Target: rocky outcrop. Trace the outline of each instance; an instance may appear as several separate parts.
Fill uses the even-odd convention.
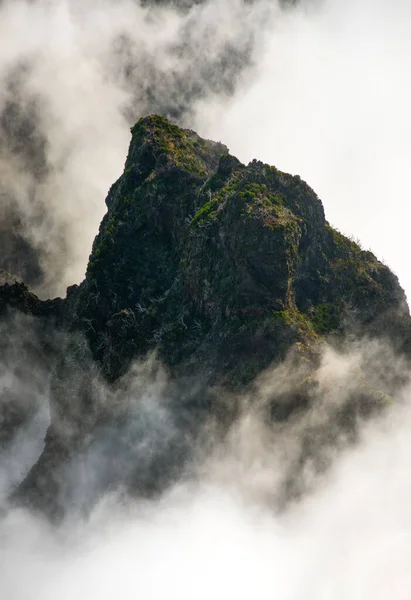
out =
[[[24,283],[18,281],[12,276],[5,272],[0,270],[0,317],[11,310],[16,310],[24,314],[47,319],[56,325],[63,320],[63,316],[67,313],[64,302],[60,297],[52,300],[40,300],[36,295],[32,293]]]
[[[209,373],[210,378],[224,378],[231,384],[248,382],[268,364],[281,357],[293,346],[305,352],[322,335],[351,331],[359,334],[370,331],[389,334],[394,322],[408,319],[408,310],[403,292],[395,276],[369,252],[363,252],[358,245],[331,228],[325,220],[322,204],[310,187],[297,176],[288,175],[258,161],[243,166],[223,145],[200,139],[194,132],[182,130],[159,117],[149,117],[138,122],[132,131],[133,136],[123,175],[113,186],[106,200],[108,209],[94,243],[85,281],[76,292],[73,326],[86,334],[94,358],[102,367],[107,378],[114,380],[125,371],[133,358],[156,347],[164,363],[180,370],[198,368]]]
[[[61,330],[61,351],[54,373],[52,420],[43,455],[19,491],[41,503],[56,483],[50,484],[54,466],[91,437],[96,424],[114,416],[99,409],[92,389],[98,377],[113,386],[127,372],[133,360],[155,350],[172,377],[202,379],[202,410],[208,410],[206,388],[215,383],[231,389],[248,384],[269,365],[291,352],[307,361],[314,360],[316,344],[325,336],[388,336],[400,352],[410,353],[410,319],[404,293],[393,273],[369,253],[328,225],[320,200],[304,181],[256,160],[244,166],[222,144],[202,139],[193,131],[180,129],[162,117],[150,116],[135,124],[124,172],[106,196],[107,211],[92,248],[85,281],[68,289],[67,299],[41,302],[21,283],[0,287],[0,314],[12,308],[39,317]],[[198,408],[198,395],[193,403]]]

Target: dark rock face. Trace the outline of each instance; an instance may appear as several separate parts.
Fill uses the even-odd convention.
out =
[[[202,379],[201,393],[185,393],[186,403],[199,418],[208,410],[207,385],[217,383],[232,389],[249,383],[270,364],[283,358],[290,350],[307,361],[313,356],[316,344],[324,335],[343,336],[347,334],[388,336],[400,351],[410,352],[410,320],[404,295],[395,276],[376,258],[329,226],[325,219],[322,204],[311,188],[302,180],[255,160],[245,167],[222,144],[201,139],[195,132],[178,128],[162,117],[153,116],[141,119],[132,130],[131,143],[123,174],[110,190],[106,202],[108,208],[93,246],[84,282],[68,289],[67,299],[41,302],[21,283],[0,287],[0,317],[13,309],[42,318],[45,326],[61,330],[61,350],[54,370],[51,405],[52,421],[43,455],[18,492],[53,512],[58,484],[54,469],[76,449],[82,448],[96,429],[117,416],[98,405],[95,388],[100,379],[114,388],[133,362],[155,349],[173,377]],[[167,470],[167,462],[160,458],[157,462],[156,475]],[[181,456],[181,446],[173,446],[176,455]]]
[[[0,270],[0,317],[6,313],[9,309],[17,310],[23,314],[46,318],[54,325],[62,323],[65,312],[65,302],[60,298],[42,301],[36,295],[29,291],[28,287],[24,283],[20,282],[4,271]]]
[[[220,144],[202,140],[193,132],[179,129],[161,117],[150,117],[139,121],[135,127],[124,173],[111,189],[107,199],[108,210],[94,243],[85,280],[76,293],[73,327],[85,332],[93,355],[109,379],[114,380],[127,369],[128,361],[156,347],[167,366],[208,369],[211,377],[225,377],[233,384],[246,382],[297,343],[305,350],[321,335],[355,328],[359,334],[364,327],[379,333],[390,330],[386,323],[409,316],[404,295],[394,275],[372,255],[331,228],[325,220],[322,204],[313,191],[300,179],[257,161],[244,166]]]

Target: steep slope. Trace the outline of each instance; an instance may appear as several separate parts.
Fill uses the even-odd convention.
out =
[[[225,376],[233,384],[247,382],[276,358],[281,358],[293,344],[305,351],[320,335],[345,331],[389,333],[394,321],[409,316],[404,295],[395,276],[369,252],[365,252],[326,223],[321,203],[313,191],[300,179],[257,161],[244,166],[221,145],[202,140],[192,132],[181,130],[160,117],[142,119],[135,127],[124,173],[111,189],[106,202],[108,209],[93,247],[85,281],[76,293],[75,326],[86,333],[94,357],[103,367],[107,377],[114,380],[127,369],[130,359],[156,347],[163,361],[170,366],[208,368],[211,377]]]
[[[188,408],[191,434],[211,408],[210,385],[217,384],[231,390],[251,383],[266,367],[292,353],[308,365],[315,363],[318,343],[325,336],[387,336],[399,352],[410,353],[411,325],[405,296],[395,276],[369,252],[365,252],[327,224],[321,202],[311,188],[297,176],[291,176],[258,161],[243,166],[222,144],[200,138],[195,132],[179,128],[160,116],[149,116],[135,125],[123,174],[111,188],[106,200],[107,211],[95,240],[83,284],[69,288],[66,300],[40,302],[22,283],[0,287],[0,313],[7,313],[12,309],[43,318],[45,326],[60,329],[61,349],[54,368],[51,405],[52,420],[42,456],[18,491],[18,495],[57,514],[62,480],[61,465],[92,442],[94,432],[112,420],[125,419],[115,387],[136,358],[143,358],[155,350],[173,378],[188,382],[186,392],[174,392],[173,406]],[[148,480],[136,479],[132,484],[150,490],[172,471],[173,456],[181,464],[185,443],[173,440],[158,460]],[[116,402],[102,404],[98,391],[102,381],[106,381]],[[286,412],[272,414],[282,419],[305,400],[291,398]]]

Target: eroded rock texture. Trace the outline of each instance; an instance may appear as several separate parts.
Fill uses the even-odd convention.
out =
[[[308,365],[315,362],[316,348],[325,335],[343,339],[346,335],[388,337],[399,352],[409,354],[410,320],[404,294],[394,274],[373,256],[335,230],[325,220],[322,204],[312,189],[302,180],[255,160],[246,166],[230,155],[225,145],[200,138],[195,132],[181,129],[160,116],[141,118],[133,128],[130,147],[123,174],[111,188],[106,200],[107,210],[92,248],[85,281],[68,289],[65,300],[40,301],[23,285],[4,273],[0,295],[0,313],[5,320],[14,310],[40,319],[44,331],[54,331],[60,341],[49,355],[52,369],[51,423],[42,455],[16,494],[58,515],[64,481],[60,466],[76,452],[84,450],[107,424],[128,420],[116,389],[135,359],[144,358],[154,349],[174,380],[180,380],[179,388],[170,387],[169,395],[176,412],[183,406],[190,418],[181,417],[188,438],[214,405],[210,385],[234,390],[249,384],[269,365],[282,360],[289,351]],[[150,492],[173,472],[173,464],[182,463],[186,448],[183,435],[169,440],[144,476],[134,468],[127,475],[128,483]],[[273,410],[273,418],[284,418],[304,403],[303,392],[280,414]],[[104,403],[101,399],[101,385],[107,390]]]

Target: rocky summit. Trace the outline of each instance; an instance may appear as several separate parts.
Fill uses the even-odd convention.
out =
[[[55,509],[58,485],[56,468],[76,449],[89,442],[94,431],[113,416],[107,406],[101,407],[93,390],[97,379],[114,390],[136,359],[144,359],[153,351],[169,373],[170,380],[184,381],[187,389],[197,391],[183,394],[193,411],[201,415],[212,409],[208,391],[218,386],[231,391],[251,384],[265,369],[291,353],[296,361],[315,362],[316,350],[323,339],[338,340],[363,336],[388,338],[398,352],[410,355],[411,323],[404,294],[394,274],[370,253],[331,227],[325,218],[323,207],[315,192],[302,180],[256,160],[245,166],[222,144],[200,138],[194,131],[182,129],[160,116],[150,116],[139,120],[132,130],[132,138],[123,173],[110,189],[106,200],[107,210],[93,245],[84,282],[68,289],[66,299],[41,301],[22,283],[13,283],[13,277],[0,271],[0,315],[4,324],[17,312],[36,320],[45,331],[53,331],[54,350],[47,335],[51,375],[51,422],[42,456],[16,492],[16,496],[29,498],[31,503]]]

